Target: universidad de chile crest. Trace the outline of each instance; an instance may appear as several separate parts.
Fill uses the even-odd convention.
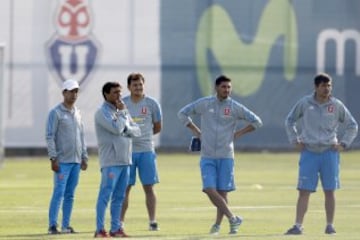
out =
[[[55,12],[55,27],[56,31],[52,37],[47,43],[46,47],[47,57],[50,69],[58,79],[62,82],[69,78],[76,79],[80,85],[86,80],[89,79],[95,68],[95,65],[99,56],[99,45],[92,33],[93,17],[88,0],[60,0]]]

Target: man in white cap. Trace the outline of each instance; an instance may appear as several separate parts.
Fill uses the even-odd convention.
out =
[[[74,229],[70,225],[70,221],[72,210],[75,190],[78,183],[80,170],[87,170],[88,155],[84,137],[84,128],[79,109],[74,105],[78,97],[79,85],[77,81],[72,79],[67,79],[63,84],[62,92],[63,96],[63,102],[54,107],[49,113],[46,128],[46,138],[48,154],[51,164],[51,169],[54,173],[54,187],[49,209],[49,223],[48,234],[75,233]],[[61,233],[57,228],[57,224],[58,214],[62,202],[62,218]]]

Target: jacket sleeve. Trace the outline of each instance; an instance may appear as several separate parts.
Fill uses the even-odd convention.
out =
[[[47,149],[49,158],[57,158],[56,144],[55,140],[58,128],[58,126],[59,120],[57,115],[56,110],[51,110],[48,116],[48,117],[46,125],[46,137]]]
[[[116,114],[114,114],[109,111],[105,108],[101,108],[96,112],[95,117],[95,121],[102,127],[108,131],[113,134],[118,135],[122,134],[126,128],[126,117],[121,116],[125,114],[124,110],[120,111]]]
[[[81,148],[82,146],[81,160],[85,160],[87,163],[88,158],[88,154],[87,149],[85,138],[84,131],[84,125],[85,124],[81,123]]]
[[[239,115],[238,117],[243,120],[244,120],[250,124],[256,129],[262,127],[263,124],[261,118],[258,116],[253,112],[243,105],[240,104],[235,102],[235,103],[238,107],[239,111]]]
[[[199,99],[194,102],[188,104],[179,110],[177,115],[179,119],[184,126],[186,126],[193,121],[191,117],[192,116],[197,114],[200,113],[202,108],[203,108],[205,102],[203,99]]]
[[[302,105],[301,101],[300,101],[296,103],[287,116],[285,122],[285,129],[290,143],[294,144],[300,141],[298,134],[298,130],[296,125],[299,118],[300,119],[303,115],[302,109]]]
[[[358,132],[358,124],[348,109],[341,103],[340,117],[340,123],[341,121],[344,125],[344,133],[340,142],[345,144],[346,147],[349,147],[353,141],[356,137]]]
[[[128,110],[126,109],[124,109],[121,116],[120,117],[124,118],[125,122],[125,126],[123,132],[125,137],[129,137],[131,138],[136,137],[140,137],[141,135],[141,130],[138,124],[134,122]]]

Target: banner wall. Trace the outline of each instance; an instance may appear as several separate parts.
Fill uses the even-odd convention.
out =
[[[78,0],[0,0],[0,42],[5,42],[7,49],[5,69],[5,101],[7,105],[5,116],[5,146],[13,148],[45,148],[45,125],[48,111],[62,100],[61,83],[69,77],[79,81],[81,89],[77,105],[81,110],[85,122],[87,143],[91,147],[96,147],[93,117],[96,110],[102,102],[101,87],[107,81],[121,81],[126,96],[126,78],[130,72],[142,72],[146,79],[146,92],[160,101],[163,111],[163,130],[156,139],[158,147],[166,149],[187,149],[191,136],[190,131],[180,124],[176,114],[181,107],[198,98],[213,94],[214,80],[219,74],[225,74],[233,80],[233,97],[259,115],[265,124],[262,128],[236,141],[236,149],[286,149],[291,147],[287,140],[284,128],[285,117],[297,100],[313,91],[313,75],[324,70],[333,77],[333,94],[346,104],[359,123],[360,112],[357,106],[360,96],[357,92],[360,87],[360,1],[354,0],[241,0],[210,0],[204,1],[182,0]],[[358,137],[353,146],[360,147]]]

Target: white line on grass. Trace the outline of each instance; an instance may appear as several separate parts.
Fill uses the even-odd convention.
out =
[[[294,205],[289,206],[281,205],[266,205],[262,206],[230,206],[231,209],[246,209],[250,210],[265,209],[279,209],[290,208],[294,208]],[[214,209],[216,207],[212,207],[203,207],[185,208],[174,208],[175,211],[206,211],[210,209]],[[360,205],[337,205],[338,208],[360,208]]]
[[[0,207],[0,213],[9,213],[13,212],[22,213],[47,212],[48,210],[49,209],[41,208],[37,208],[25,206],[19,206],[15,207]],[[277,209],[294,208],[294,205],[263,205],[261,206],[231,206],[231,209],[245,209],[250,210],[273,209]],[[206,211],[210,209],[214,209],[213,205],[208,207],[196,207],[176,208],[172,208],[172,210],[179,211],[189,211],[187,212],[196,211]],[[360,205],[339,205],[336,207],[341,208],[360,208]],[[75,211],[80,212],[87,212],[95,210],[93,209],[83,208],[79,208]]]

